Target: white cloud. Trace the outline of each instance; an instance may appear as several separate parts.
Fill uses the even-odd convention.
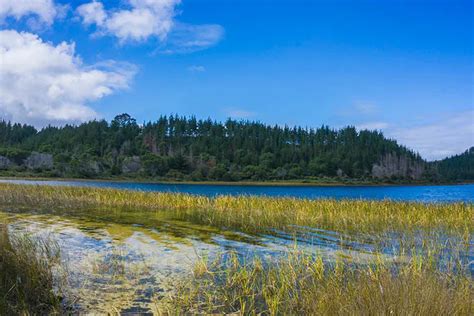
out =
[[[194,25],[179,23],[177,23],[172,32],[170,32],[168,40],[165,46],[159,51],[164,54],[181,53],[189,53],[199,51],[213,46],[219,42],[224,36],[224,28],[221,26],[216,24]]]
[[[84,64],[75,53],[75,44],[63,42],[57,45],[43,41],[35,34],[10,30],[2,30],[0,34],[0,116],[13,121],[33,124],[39,126],[50,123],[59,124],[69,122],[80,122],[99,116],[88,104],[127,87],[135,72],[135,67],[131,65],[108,62],[89,66]]]
[[[201,72],[205,72],[206,70],[206,68],[204,66],[200,65],[192,65],[187,68],[187,70],[194,73]]]
[[[0,0],[0,21],[4,21],[8,16],[10,16],[18,20],[23,17],[32,15],[36,16],[38,20],[49,25],[53,23],[54,19],[58,13],[58,9],[55,5],[53,0]]]
[[[127,0],[128,9],[106,10],[102,2],[95,1],[79,6],[76,10],[77,15],[81,17],[84,25],[87,26],[96,25],[96,35],[108,35],[116,37],[121,44],[132,42],[144,42],[152,38],[157,38],[160,42],[160,46],[156,52],[167,54],[176,53],[185,53],[192,52],[204,49],[214,45],[223,38],[224,30],[220,25],[212,24],[195,25],[180,23],[175,20],[177,13],[177,7],[182,0]]]
[[[377,119],[377,115],[369,115],[378,109],[371,106],[367,107],[369,108],[356,106],[355,109],[359,109],[359,116],[363,116],[361,122],[355,125],[358,130],[381,130],[385,136],[397,140],[398,143],[404,145],[418,153],[424,158],[428,160],[435,160],[442,159],[449,156],[461,153],[474,145],[474,110],[463,111],[456,113],[448,113],[436,114],[430,119],[425,118],[422,124],[419,119],[416,124],[406,122],[398,123],[381,118]]]
[[[181,0],[129,0],[130,9],[117,10],[113,11],[106,11],[101,2],[95,1],[79,6],[76,11],[79,16],[81,16],[85,25],[96,24],[99,34],[112,35],[118,38],[121,43],[133,41],[138,42],[144,41],[153,36],[157,37],[163,41],[171,30],[173,24],[173,20],[176,13],[175,9]]]
[[[104,25],[105,21],[106,21],[107,15],[101,2],[94,1],[89,3],[81,5],[77,9],[77,13],[81,16],[83,20],[83,24],[88,26],[94,24],[100,26]]]
[[[435,160],[463,152],[470,147],[474,145],[474,110],[453,114],[422,125],[411,127],[396,128],[387,130],[387,135],[396,139],[402,144],[419,152],[421,156],[429,160]]]

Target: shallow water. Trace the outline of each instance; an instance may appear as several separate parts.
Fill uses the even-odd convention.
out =
[[[272,236],[251,236],[236,232],[219,231],[209,227],[201,227],[185,222],[170,222],[159,219],[152,219],[148,225],[105,221],[76,217],[34,213],[0,212],[0,221],[8,223],[9,230],[13,232],[26,232],[34,236],[41,236],[55,242],[60,246],[63,266],[67,273],[67,304],[76,312],[98,312],[117,311],[142,312],[154,309],[153,300],[173,290],[173,281],[190,273],[195,262],[202,256],[212,257],[224,251],[232,250],[247,259],[257,256],[270,260],[282,254],[292,242]],[[338,254],[330,245],[326,247],[319,247],[318,252],[328,259],[335,258]]]
[[[234,251],[245,261],[257,256],[268,262],[284,254],[297,242],[299,250],[320,255],[327,261],[333,261],[339,257],[356,259],[360,263],[374,258],[372,252],[383,250],[388,260],[404,261],[408,258],[397,254],[397,243],[399,236],[394,235],[381,244],[369,236],[350,236],[337,232],[307,227],[294,227],[294,234],[276,230],[256,235],[250,235],[234,231],[227,231],[182,221],[173,220],[166,217],[166,212],[122,212],[115,214],[105,211],[84,212],[75,210],[69,213],[51,214],[30,211],[4,210],[0,215],[0,221],[8,223],[9,230],[25,232],[49,238],[60,245],[63,266],[67,271],[67,304],[76,312],[107,312],[111,311],[132,312],[143,312],[153,310],[154,306],[153,301],[172,291],[176,280],[192,272],[193,265],[202,255],[211,258],[224,251]],[[472,243],[464,255],[464,262],[473,261]],[[439,254],[448,258],[450,254]]]
[[[458,185],[431,185],[409,186],[282,186],[260,185],[220,185],[176,184],[143,183],[129,182],[87,181],[61,181],[39,180],[10,180],[0,179],[0,182],[13,183],[42,185],[100,187],[133,190],[164,192],[176,192],[210,196],[223,195],[262,195],[274,197],[321,198],[350,199],[371,199],[380,200],[387,199],[409,201],[432,202],[474,202],[474,184]]]

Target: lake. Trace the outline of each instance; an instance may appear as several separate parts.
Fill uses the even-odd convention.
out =
[[[57,275],[65,274],[67,287],[63,304],[76,313],[106,313],[112,310],[128,313],[147,313],[155,310],[157,300],[172,293],[178,280],[191,276],[195,265],[202,258],[216,259],[220,254],[234,252],[246,263],[257,257],[269,265],[276,263],[298,244],[298,250],[313,256],[319,256],[328,264],[333,264],[339,260],[346,260],[362,266],[380,259],[398,264],[409,262],[413,250],[417,255],[426,254],[425,245],[440,245],[436,253],[436,261],[440,271],[447,268],[455,257],[470,275],[474,275],[474,237],[471,230],[459,234],[438,224],[427,230],[383,230],[379,233],[371,226],[374,232],[365,233],[358,228],[354,231],[328,227],[323,220],[319,225],[307,226],[290,225],[284,229],[271,228],[245,232],[236,228],[207,224],[191,218],[177,218],[173,212],[163,207],[157,211],[138,207],[131,209],[91,208],[58,203],[42,207],[34,203],[25,207],[22,202],[26,195],[20,194],[17,201],[0,203],[0,224],[6,226],[9,232],[39,237],[59,246],[61,251],[61,263],[58,268]],[[208,196],[227,195],[258,195],[277,197],[355,199],[385,199],[419,201],[432,203],[463,201],[469,203],[474,202],[474,185],[428,186],[315,186],[157,184],[125,182],[87,181],[10,180],[4,179],[0,182],[33,185],[97,187],[154,192],[177,192]],[[54,194],[60,190],[47,190]],[[399,252],[402,248],[410,251]],[[470,205],[460,205],[472,209]],[[466,225],[471,221],[463,220]],[[127,197],[134,192],[127,192]],[[448,207],[457,205],[442,205]]]
[[[401,235],[387,235],[387,239],[383,242],[366,235],[354,236],[318,228],[301,227],[293,234],[275,230],[268,233],[248,234],[231,230],[222,230],[215,227],[194,224],[190,222],[168,219],[166,212],[155,212],[139,211],[120,213],[94,211],[66,210],[59,215],[35,210],[15,211],[0,207],[0,222],[5,223],[11,232],[27,233],[31,236],[41,237],[60,246],[61,252],[61,266],[67,273],[67,292],[65,304],[77,314],[104,313],[119,309],[121,313],[147,313],[154,310],[154,300],[172,292],[176,281],[191,274],[196,263],[202,257],[215,258],[218,254],[230,251],[236,253],[248,262],[256,256],[269,263],[287,254],[297,241],[299,250],[319,256],[329,263],[343,258],[361,263],[371,262],[377,258],[376,250],[383,252],[384,260],[402,263],[408,259],[398,254],[397,248]],[[469,248],[462,255],[463,264],[468,264],[474,260],[473,248]],[[439,262],[446,262],[450,256],[450,247],[439,253]],[[450,240],[454,244],[459,244],[457,237],[440,236],[442,241]],[[470,265],[470,271],[474,276],[474,266]]]
[[[209,196],[224,195],[252,195],[278,197],[290,197],[314,199],[319,198],[350,199],[369,199],[380,200],[387,199],[407,201],[415,201],[432,203],[445,202],[474,202],[474,184],[454,185],[421,185],[411,186],[407,185],[395,186],[329,186],[265,185],[241,185],[189,184],[149,183],[101,181],[85,181],[81,180],[69,181],[37,180],[22,180],[0,179],[0,182],[37,185],[70,186],[97,187],[158,192],[175,192]]]
[[[269,261],[287,253],[286,250],[294,244],[297,237],[300,250],[319,254],[327,261],[333,261],[340,256],[357,258],[361,260],[375,258],[370,254],[374,247],[368,240],[364,242],[330,231],[319,229],[302,228],[301,234],[293,236],[281,231],[275,231],[270,234],[249,234],[176,220],[168,219],[166,212],[157,212],[137,211],[110,216],[110,212],[90,211],[65,211],[60,215],[33,210],[21,211],[2,211],[0,206],[0,222],[6,223],[11,232],[27,232],[30,236],[41,237],[60,245],[62,266],[67,270],[68,297],[78,297],[78,301],[70,299],[64,303],[71,305],[75,313],[84,313],[93,312],[106,313],[115,308],[123,312],[142,313],[152,311],[154,297],[166,294],[173,290],[173,281],[190,274],[194,265],[201,256],[213,257],[226,251],[232,251],[249,260],[256,256]],[[341,237],[345,237],[345,243],[340,242]],[[387,253],[388,258],[394,254]]]

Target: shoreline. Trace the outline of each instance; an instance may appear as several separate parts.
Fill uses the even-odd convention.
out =
[[[66,182],[70,181],[81,182],[101,182],[124,183],[156,184],[171,185],[179,185],[222,186],[264,186],[295,187],[369,187],[380,186],[384,187],[419,186],[438,186],[461,185],[465,185],[474,184],[474,182],[459,182],[431,183],[433,182],[407,183],[365,182],[355,183],[339,182],[322,182],[307,180],[283,181],[193,181],[185,180],[181,181],[177,180],[155,180],[145,179],[123,178],[96,178],[92,179],[76,178],[42,177],[36,177],[20,176],[16,177],[8,176],[0,176],[0,180],[37,181],[61,181]]]

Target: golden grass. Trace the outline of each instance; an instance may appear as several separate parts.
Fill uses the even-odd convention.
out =
[[[183,194],[139,192],[109,189],[0,184],[0,206],[5,210],[13,209],[42,210],[49,212],[77,212],[93,214],[98,211],[117,216],[135,213],[145,216],[163,215],[170,219],[183,220],[223,228],[229,228],[251,233],[265,232],[274,229],[289,231],[295,229],[295,225],[329,229],[340,232],[361,233],[382,236],[394,233],[411,236],[396,252],[402,259],[396,262],[385,260],[382,254],[373,254],[374,262],[352,262],[347,258],[331,263],[325,262],[320,258],[298,252],[290,252],[288,256],[262,263],[258,258],[246,264],[235,255],[198,263],[193,277],[179,282],[175,293],[163,301],[157,302],[157,312],[168,314],[221,313],[280,315],[472,315],[474,298],[472,277],[466,265],[466,258],[460,258],[458,254],[470,252],[474,230],[474,206],[468,203],[432,204],[408,202],[350,200],[316,200],[243,196],[221,196],[213,198]],[[453,251],[447,264],[439,261],[441,251]],[[425,232],[420,240],[417,234],[420,230]],[[454,234],[455,239],[445,238]]]
[[[52,209],[74,209],[97,208],[119,212],[127,210],[146,210],[165,213],[176,219],[192,221],[202,224],[220,227],[233,228],[247,232],[256,232],[268,229],[289,229],[290,225],[317,227],[335,230],[364,233],[397,231],[442,229],[464,235],[468,241],[474,230],[474,206],[468,203],[428,204],[409,202],[350,200],[314,200],[290,198],[278,198],[247,196],[220,196],[213,198],[185,194],[144,192],[97,188],[61,187],[8,184],[0,184],[0,204],[4,207],[20,207]]]

